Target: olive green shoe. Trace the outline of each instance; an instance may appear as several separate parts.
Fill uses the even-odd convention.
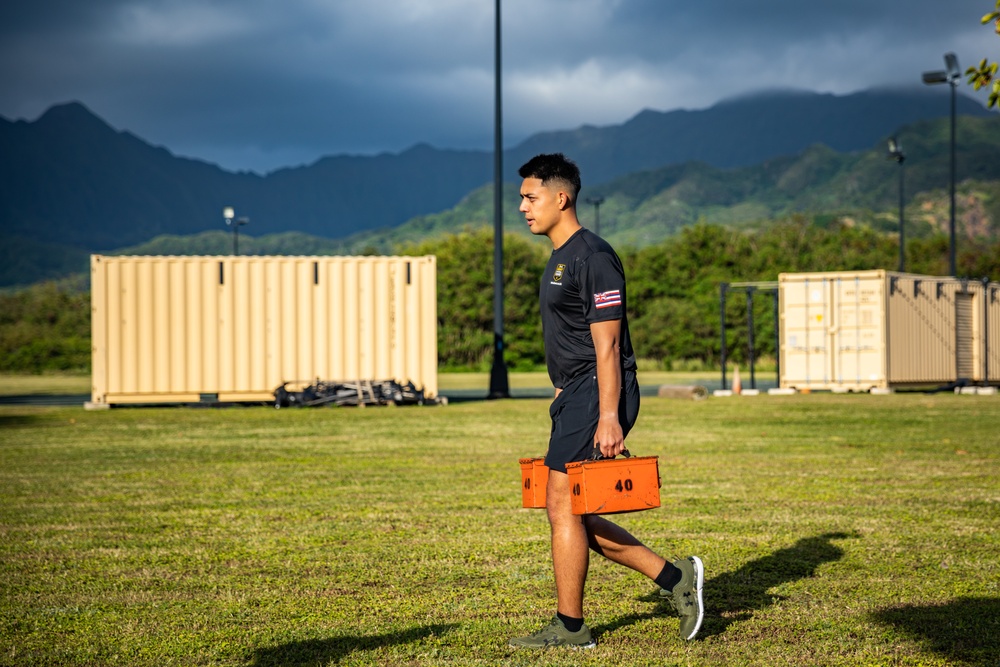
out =
[[[570,633],[558,617],[554,617],[550,624],[541,630],[525,637],[516,638],[509,641],[510,647],[544,649],[551,647],[566,647],[574,649],[590,649],[595,647],[596,643],[592,638],[590,629],[584,624],[578,632]]]
[[[700,629],[704,615],[703,595],[704,575],[704,569],[702,561],[696,556],[691,556],[673,563],[682,573],[681,581],[670,591],[660,589],[660,597],[667,599],[680,616],[680,637],[685,640],[693,640]]]

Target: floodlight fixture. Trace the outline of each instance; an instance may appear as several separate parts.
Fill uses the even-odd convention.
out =
[[[236,218],[234,207],[228,206],[223,208],[223,216],[227,226],[231,226],[233,230],[233,255],[239,255],[238,246],[238,230],[240,226],[245,225],[249,223],[249,217],[242,217]]]
[[[954,81],[960,78],[961,74],[957,58],[954,53],[947,53],[944,57],[948,77],[949,81]]]
[[[922,76],[924,84],[930,85],[948,82],[948,73],[945,71],[932,71],[928,72],[924,72]]]

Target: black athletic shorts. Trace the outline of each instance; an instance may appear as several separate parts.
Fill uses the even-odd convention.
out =
[[[550,407],[552,425],[548,451],[545,458],[545,465],[552,470],[566,473],[565,463],[590,459],[594,451],[594,440],[600,415],[598,382],[596,375],[585,374],[571,381],[553,401]],[[622,378],[622,388],[619,406],[619,419],[623,432],[627,436],[638,416],[640,400],[638,383],[634,372],[625,371]]]

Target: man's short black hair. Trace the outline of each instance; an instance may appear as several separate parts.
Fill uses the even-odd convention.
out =
[[[562,181],[572,189],[571,195],[574,203],[582,186],[579,168],[575,163],[567,158],[561,152],[552,154],[539,154],[532,158],[519,169],[519,175],[523,178],[537,178],[545,185],[552,181]]]

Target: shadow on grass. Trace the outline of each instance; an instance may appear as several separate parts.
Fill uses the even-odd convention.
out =
[[[843,551],[830,540],[849,538],[847,533],[828,533],[819,536],[803,538],[793,545],[747,563],[735,571],[722,573],[706,580],[704,590],[705,618],[698,638],[722,634],[732,622],[748,618],[756,611],[766,608],[781,598],[767,592],[772,588],[785,583],[814,576],[817,568],[824,563],[835,561],[842,557]],[[667,600],[661,598],[657,592],[639,598],[644,601],[657,603],[657,608],[651,613],[626,617],[594,629],[599,632],[608,632],[635,622],[662,614],[675,615]],[[706,573],[710,574],[711,563],[706,563]]]
[[[928,648],[946,659],[980,667],[995,667],[1000,664],[1000,598],[974,598],[964,597],[939,605],[905,605],[888,608],[872,613],[873,618],[880,623],[891,626],[911,636],[915,641],[926,642]]]
[[[354,652],[374,650],[383,647],[417,642],[432,636],[444,634],[454,628],[455,624],[438,624],[420,627],[416,627],[400,632],[369,636],[360,636],[350,635],[294,642],[255,650],[252,664],[256,667],[277,667],[281,666],[300,667],[307,665],[325,665],[337,662]]]
[[[0,429],[13,428],[17,428],[33,426],[41,422],[43,418],[39,416],[31,415],[0,415]]]
[[[830,541],[849,538],[847,533],[827,533],[819,536],[803,538],[791,546],[745,564],[735,571],[720,574],[706,581],[705,586],[706,615],[701,636],[721,635],[732,622],[748,618],[756,611],[766,608],[781,598],[768,592],[771,588],[787,583],[815,576],[816,569],[821,565],[838,560],[842,557],[844,551]]]

